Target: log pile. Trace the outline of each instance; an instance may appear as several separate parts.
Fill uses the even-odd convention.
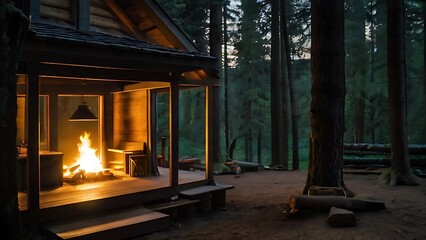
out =
[[[101,181],[115,179],[115,175],[108,169],[103,169],[102,171],[96,172],[86,172],[85,170],[79,169],[77,168],[81,165],[77,164],[68,168],[64,169],[63,181],[69,184],[74,185],[89,182]]]
[[[366,174],[368,173],[379,174],[384,171],[380,169],[388,168],[391,164],[391,148],[390,144],[379,144],[357,143],[344,143],[344,157],[343,162],[346,173],[362,173]],[[414,144],[410,144],[408,145],[410,163],[414,174],[420,177],[426,177],[426,145]]]

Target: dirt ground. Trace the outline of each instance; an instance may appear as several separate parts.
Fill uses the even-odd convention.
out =
[[[358,226],[346,228],[332,228],[327,221],[328,212],[302,211],[296,215],[289,218],[283,212],[286,208],[290,195],[301,193],[307,176],[307,171],[269,171],[248,172],[238,175],[224,175],[214,176],[217,183],[234,185],[235,189],[227,191],[227,205],[224,209],[216,210],[206,215],[199,215],[177,221],[168,229],[148,235],[135,238],[139,240],[180,239],[215,240],[236,239],[250,240],[277,239],[334,239],[367,239],[382,240],[403,239],[426,239],[426,179],[419,178],[421,186],[384,186],[378,184],[378,175],[372,175],[344,174],[344,182],[355,194],[364,194],[386,203],[386,209],[373,212],[356,212]]]

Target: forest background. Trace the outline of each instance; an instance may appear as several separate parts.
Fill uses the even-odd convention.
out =
[[[273,80],[271,76],[271,21],[271,0],[243,0],[239,1],[219,0],[156,0],[202,52],[209,52],[210,12],[212,2],[222,5],[222,48],[227,50],[222,52],[221,66],[220,123],[221,151],[223,161],[230,157],[228,150],[234,139],[235,148],[232,158],[238,160],[259,163],[266,166],[272,164],[271,147],[274,140],[271,136],[271,87]],[[345,0],[345,76],[346,82],[344,143],[390,143],[390,136],[388,86],[387,67],[386,0]],[[283,0],[285,12],[281,12],[281,18],[287,27],[287,34],[281,33],[283,37],[289,36],[289,65],[282,61],[282,83],[280,87],[283,104],[283,116],[281,124],[286,140],[282,142],[284,151],[283,165],[292,170],[292,160],[295,156],[300,162],[300,169],[307,169],[309,155],[310,114],[311,92],[310,29],[311,23],[310,0]],[[426,89],[424,44],[425,40],[425,4],[420,0],[405,0],[406,71],[408,144],[426,144]],[[179,153],[180,157],[194,157],[203,158],[205,149],[204,120],[205,93],[203,89],[184,91],[180,96],[180,133],[181,139]],[[168,98],[159,96],[159,135],[168,137]],[[295,112],[290,111],[290,100],[295,104]]]

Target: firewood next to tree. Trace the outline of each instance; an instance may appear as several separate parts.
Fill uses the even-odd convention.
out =
[[[315,195],[291,195],[289,200],[289,204],[291,209],[307,210],[320,210],[329,211],[331,207],[335,207],[342,208],[347,210],[356,211],[373,211],[383,209],[385,209],[385,203],[380,201],[370,200],[365,200],[350,198],[348,198],[341,196]]]
[[[356,226],[356,217],[354,213],[354,212],[344,209],[333,207],[331,207],[328,217],[328,221],[331,226],[334,227],[351,227]]]

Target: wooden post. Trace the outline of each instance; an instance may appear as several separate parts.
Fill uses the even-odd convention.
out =
[[[213,107],[214,101],[214,95],[213,91],[215,91],[214,86],[207,86],[206,89],[206,135],[206,172],[206,177],[209,184],[214,184],[213,172],[214,160],[214,141],[219,139],[214,139],[214,135],[213,131],[215,131],[213,121],[217,120],[215,116]]]
[[[51,94],[49,94],[49,123],[49,149],[47,150],[54,151],[58,151],[58,94],[55,92]]]
[[[39,69],[39,63],[29,63],[28,66],[27,96],[27,104],[26,108],[28,117],[27,129],[28,135],[27,167],[28,179],[27,177],[28,195],[28,209],[31,215],[33,222],[37,220],[38,212],[40,208],[40,173],[39,144]]]
[[[170,173],[169,180],[170,180],[170,184],[173,190],[173,196],[177,195],[178,179],[179,141],[179,84],[175,80],[177,79],[172,79],[172,82],[170,86],[170,92],[169,103],[170,115],[169,119],[170,139],[169,169]]]

